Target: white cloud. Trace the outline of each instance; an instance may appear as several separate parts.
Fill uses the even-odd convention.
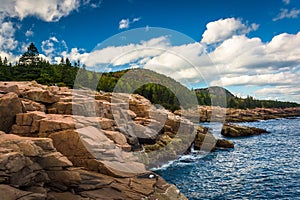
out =
[[[27,37],[30,37],[34,35],[34,32],[31,30],[27,30],[25,33],[26,38]]]
[[[12,52],[1,51],[0,49],[0,56],[2,60],[2,62],[5,57],[6,57],[9,63],[10,62],[13,64],[17,61],[19,60],[19,56],[17,56],[11,53]]]
[[[15,49],[18,43],[15,39],[14,37],[15,33],[15,29],[12,22],[4,22],[0,24],[0,50],[10,51]]]
[[[62,17],[69,15],[72,11],[77,9],[80,4],[79,0],[49,0],[37,1],[27,0],[0,0],[1,7],[0,10],[0,14],[3,20],[4,17],[17,17],[21,19],[21,20],[28,16],[35,16],[47,22],[53,22],[57,21]]]
[[[50,62],[56,62],[56,59],[54,58],[61,56],[62,54],[66,54],[65,52],[69,51],[66,43],[64,40],[59,40],[54,36],[50,36],[49,39],[42,41],[41,47],[42,51]]]
[[[129,25],[137,22],[141,20],[141,18],[134,18],[131,20],[127,18],[128,19],[122,19],[119,23],[119,29],[127,29],[131,26]]]
[[[298,18],[298,16],[300,13],[300,9],[294,9],[290,10],[286,9],[281,9],[279,14],[274,18],[273,17],[273,21],[276,21],[287,18]]]
[[[109,66],[113,69],[114,66],[120,66],[124,65],[139,66],[154,70],[161,73],[171,76],[177,80],[181,80],[186,79],[193,82],[205,81],[210,82],[210,85],[223,85],[227,86],[234,85],[254,85],[258,86],[269,85],[285,85],[292,84],[297,78],[291,70],[295,71],[300,70],[300,31],[297,35],[284,33],[276,36],[268,43],[262,42],[260,38],[249,38],[244,35],[235,36],[226,40],[209,53],[209,58],[203,53],[206,51],[205,46],[198,42],[176,46],[172,46],[167,36],[152,39],[136,44],[129,44],[122,46],[111,46],[97,50],[91,53],[84,53],[84,55],[76,50],[72,51],[69,55],[73,60],[79,59],[89,66],[96,66],[103,67],[103,65]],[[218,78],[219,74],[221,78]]]
[[[100,6],[102,2],[102,0],[98,0],[94,1],[90,0],[82,0],[82,5],[86,6],[90,6],[92,8],[96,8],[100,7]]]
[[[300,88],[296,86],[293,87],[289,85],[284,85],[286,86],[279,86],[263,88],[255,91],[255,95],[259,96],[261,98],[266,99],[270,99],[274,100],[275,99],[285,101],[290,101],[299,102],[300,98]]]
[[[137,22],[142,18],[134,18],[132,21],[132,23]]]
[[[148,41],[143,41],[138,44],[131,44],[120,46],[110,46],[102,49],[96,50],[90,53],[89,57],[86,63],[88,66],[92,66],[104,64],[111,64],[114,66],[118,66],[126,64],[140,60],[146,57],[153,57],[159,55],[166,47],[170,45],[167,37],[158,37],[160,38],[155,38]]]
[[[56,37],[50,37],[50,38],[44,41],[42,41],[42,45],[41,46],[42,50],[46,55],[50,55],[55,51],[54,44],[55,43],[59,42],[58,41]]]
[[[288,5],[289,3],[290,5],[290,0],[282,0],[284,4]]]
[[[218,68],[221,76],[222,77],[211,82],[211,85],[230,86],[234,85],[245,86],[254,86],[261,87],[272,86],[272,88],[286,88],[285,95],[286,100],[290,99],[291,100],[300,102],[300,91],[297,95],[292,94],[291,92],[300,85],[300,31],[296,34],[291,34],[283,33],[273,37],[271,41],[266,43],[262,42],[260,38],[249,38],[244,35],[240,36],[235,36],[226,40],[217,47],[209,55],[213,62]],[[261,90],[267,93],[263,94],[258,92],[257,95],[261,98],[274,97],[272,98],[279,97],[267,90]]]
[[[206,29],[202,36],[202,40],[201,41],[202,43],[211,44],[224,41],[225,40],[230,38],[235,35],[241,35],[249,33],[250,31],[257,30],[258,26],[257,24],[253,24],[249,27],[242,23],[240,19],[231,18],[228,18],[224,19],[220,19],[216,21],[211,22],[206,25]]]
[[[119,23],[119,29],[122,29],[129,28],[129,19],[122,19]]]
[[[212,85],[222,85],[226,86],[231,85],[249,86],[266,85],[280,85],[293,84],[298,77],[294,74],[287,72],[282,72],[278,73],[271,74],[251,75],[243,75],[235,76],[231,77],[227,76],[222,77],[220,80],[214,81],[213,80]]]
[[[300,63],[300,31],[297,35],[284,33],[276,36],[268,43],[264,43],[258,38],[249,38],[245,36],[235,36],[232,38],[225,41],[212,52],[209,54],[214,63],[221,69],[226,72],[232,72],[232,71],[244,73],[248,71],[249,69],[254,70],[268,69],[268,71],[273,70],[278,70],[292,65],[292,66]]]
[[[62,52],[61,56],[62,55],[65,58],[70,58],[68,59],[72,62],[77,62],[78,60],[82,63],[85,63],[87,58],[89,55],[90,54],[86,53],[84,49],[73,48],[72,47],[71,52],[68,53],[67,51]],[[62,60],[60,59],[62,58],[56,59],[54,60],[59,61]]]

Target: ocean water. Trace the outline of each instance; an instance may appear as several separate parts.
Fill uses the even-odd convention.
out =
[[[194,153],[183,157],[167,166],[155,171],[169,182],[175,184],[190,200],[207,199],[300,199],[300,118],[292,119],[280,119],[243,123],[238,124],[267,129],[270,133],[257,136],[246,137],[237,139],[231,138],[235,145],[234,150],[220,150],[208,154],[204,156],[198,153]]]

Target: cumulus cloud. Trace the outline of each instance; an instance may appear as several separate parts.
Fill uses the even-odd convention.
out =
[[[88,59],[86,64],[90,66],[105,64],[110,64],[114,66],[118,66],[127,64],[131,62],[134,62],[143,58],[147,57],[151,57],[159,55],[164,50],[166,46],[170,45],[167,37],[161,36],[163,37],[154,38],[147,41],[143,41],[138,44],[129,44],[121,46],[111,46],[91,52]]]
[[[122,29],[129,28],[129,19],[122,19],[119,23],[119,29]]]
[[[77,10],[79,6],[84,4],[83,0],[43,0],[39,1],[25,0],[0,0],[0,51],[4,52],[8,55],[12,55],[11,52],[19,45],[19,49],[23,49],[24,43],[22,42],[18,42],[15,38],[15,32],[20,28],[16,22],[12,23],[12,18],[22,20],[29,16],[33,16],[47,22],[55,22],[59,21],[63,17],[69,15],[72,11]],[[44,51],[49,54],[53,51],[51,48],[52,43],[49,41],[43,43]],[[84,5],[89,5],[92,7],[96,7],[100,5],[101,1],[87,0]],[[35,35],[31,28],[25,32],[25,36],[30,37]],[[12,58],[12,56],[8,56]]]
[[[46,55],[44,56],[48,58],[45,60],[49,60],[51,62],[56,62],[56,61],[55,57],[59,57],[60,56],[69,50],[68,49],[66,42],[64,40],[60,40],[55,37],[56,36],[51,36],[46,40],[42,41],[41,45],[42,53]]]
[[[0,50],[5,50],[10,51],[15,49],[18,43],[15,39],[14,37],[15,33],[15,29],[16,30],[12,22],[4,22],[0,24]]]
[[[226,86],[231,85],[248,86],[267,85],[273,85],[277,86],[278,85],[282,85],[293,84],[298,77],[294,74],[287,72],[279,72],[281,73],[276,73],[272,74],[272,73],[268,74],[250,75],[242,75],[230,77],[228,76],[222,77],[220,80],[214,81],[210,84],[215,85],[222,85]]]
[[[249,38],[244,35],[235,36],[222,42],[215,50],[209,53],[210,58],[219,70],[221,78],[211,82],[212,85],[234,86],[232,85],[262,87],[271,86],[277,88],[291,88],[291,90],[284,91],[286,95],[293,90],[293,88],[298,88],[300,82],[299,78],[300,74],[300,31],[296,34],[290,34],[284,33],[274,36],[270,42],[263,43],[260,38]],[[285,98],[300,102],[300,95],[293,95]],[[275,94],[271,93],[266,93],[264,98],[271,97],[276,98]],[[261,98],[263,97],[258,91],[257,95]],[[264,90],[264,92],[268,92],[270,90]]]
[[[224,19],[220,19],[216,21],[210,22],[206,25],[206,29],[202,36],[202,40],[201,41],[202,43],[211,44],[223,41],[230,38],[235,35],[241,35],[249,33],[250,31],[257,30],[258,26],[258,25],[254,23],[249,26],[243,24],[241,20],[239,19],[231,18],[228,18]]]
[[[85,52],[85,50],[84,49],[72,48],[70,52],[65,51],[61,53],[62,57],[66,58],[70,58],[68,59],[72,62],[75,62],[80,61],[82,63],[86,63],[87,58],[89,55],[89,53]],[[57,57],[56,60],[56,61],[60,61],[61,58],[59,56],[59,60]]]
[[[119,25],[119,29],[127,29],[131,26],[129,25],[137,22],[140,21],[141,18],[134,18],[131,20],[127,18],[128,19],[124,19],[120,20]]]
[[[287,18],[298,18],[298,16],[300,13],[300,9],[294,9],[290,10],[286,9],[281,9],[279,14],[274,18],[273,17],[273,21],[276,21]]]
[[[209,85],[230,86],[243,86],[264,87],[268,86],[284,88],[297,88],[300,83],[298,79],[300,75],[300,32],[296,34],[290,34],[284,33],[274,36],[270,42],[263,42],[259,37],[250,38],[245,35],[235,35],[221,42],[206,56],[206,45],[197,42],[175,46],[170,43],[168,36],[155,38],[135,44],[129,44],[121,46],[109,46],[95,51],[91,53],[84,53],[84,57],[78,50],[68,55],[74,55],[85,62],[88,66],[109,67],[109,69],[124,65],[147,68],[169,76],[179,81],[187,80],[192,83],[201,82],[205,82]],[[296,99],[297,95],[293,95],[293,100],[300,101],[300,99]],[[271,92],[267,97],[275,97]],[[262,98],[262,95],[258,92],[257,96]]]
[[[26,38],[27,37],[30,37],[34,35],[34,32],[31,30],[27,30],[25,33]]]
[[[284,85],[286,86],[281,86],[269,87],[263,88],[255,91],[255,95],[259,96],[261,98],[274,100],[275,99],[283,101],[294,101],[299,102],[300,98],[300,88],[296,86],[292,87],[289,85]]]
[[[288,5],[289,3],[290,5],[290,0],[282,0],[284,4]]]
[[[1,0],[0,3],[1,3],[0,14],[2,18],[7,17],[17,17],[21,19],[21,20],[28,16],[35,16],[47,22],[53,22],[57,21],[62,17],[69,15],[72,11],[77,9],[80,4],[79,0],[51,0],[35,1],[34,3],[30,0]]]

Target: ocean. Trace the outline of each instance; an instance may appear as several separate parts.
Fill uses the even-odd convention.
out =
[[[235,143],[235,148],[231,150],[219,150],[209,153],[204,156],[199,152],[195,152],[189,155],[186,155],[174,162],[155,171],[167,181],[176,185],[187,198],[191,200],[206,199],[300,199],[300,128],[300,117],[296,118],[267,120],[254,122],[240,123],[237,124],[267,129],[271,133],[254,136],[239,138],[229,138]],[[215,136],[222,138],[220,134]]]

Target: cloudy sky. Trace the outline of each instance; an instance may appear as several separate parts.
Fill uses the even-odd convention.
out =
[[[189,85],[194,87],[218,85],[223,86],[239,96],[251,95],[260,99],[274,99],[300,102],[300,0],[225,0],[167,0],[163,1],[143,0],[0,0],[0,54],[2,58],[7,57],[13,64],[25,50],[30,42],[34,42],[43,57],[54,63],[60,61],[60,57],[68,57],[72,61],[79,61],[90,66],[98,66],[102,71],[117,70],[126,67],[142,67],[152,69],[170,76],[178,80],[185,80]],[[166,28],[160,29],[152,27]]]

